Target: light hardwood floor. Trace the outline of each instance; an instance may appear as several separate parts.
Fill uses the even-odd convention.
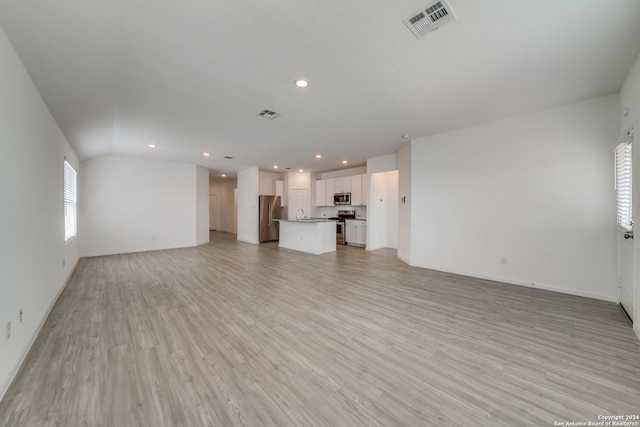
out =
[[[524,426],[553,426],[555,421],[598,421],[598,415],[640,414],[640,344],[617,305],[611,303],[409,267],[397,259],[393,250],[366,252],[362,248],[342,247],[335,253],[316,256],[280,249],[274,244],[252,245],[235,241],[233,235],[212,232],[212,243],[200,247],[82,259],[0,406],[0,426]]]

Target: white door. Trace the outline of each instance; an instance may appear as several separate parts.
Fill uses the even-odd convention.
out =
[[[220,215],[218,203],[218,198],[217,194],[210,194],[209,199],[210,204],[209,208],[210,216],[210,230],[219,230],[219,223]]]
[[[634,301],[633,288],[634,257],[633,238],[624,238],[625,233],[620,230],[618,232],[618,280],[620,304],[629,317],[633,320]]]
[[[306,219],[310,218],[310,193],[308,189],[293,189],[290,191],[289,206],[289,219],[296,219],[296,215],[298,215],[298,219]]]
[[[617,258],[619,297],[620,304],[630,318],[634,320],[634,282],[635,260],[633,232],[633,170],[632,163],[633,155],[632,151],[633,143],[633,129],[620,138],[615,150],[616,188],[617,234]]]

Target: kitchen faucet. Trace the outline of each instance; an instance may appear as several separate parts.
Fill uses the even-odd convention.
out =
[[[299,208],[296,212],[296,220],[298,220],[300,215],[304,214],[304,210],[301,208]]]

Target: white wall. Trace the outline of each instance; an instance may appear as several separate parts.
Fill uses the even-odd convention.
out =
[[[311,184],[310,177],[310,172],[287,172],[288,180],[288,190],[295,189],[310,189]]]
[[[48,110],[29,76],[5,35],[0,28],[0,139],[0,262],[0,399],[4,395],[53,305],[78,261],[77,237],[64,243],[63,196],[63,165],[64,157],[78,171],[78,160]],[[5,342],[7,322],[11,322],[11,338]],[[19,308],[23,308],[23,321],[19,321]]]
[[[197,165],[119,155],[110,155],[81,162],[80,171],[82,178],[80,188],[80,255],[89,256],[195,246],[198,242],[197,234],[204,232],[197,225],[197,214],[198,198],[203,204],[206,197],[208,206],[208,190],[206,185],[198,185]]]
[[[388,155],[375,157],[367,159],[367,164],[366,171],[361,173],[370,173],[368,174],[397,170],[398,168],[398,157],[396,153]]]
[[[237,240],[255,244],[259,244],[258,215],[257,207],[258,203],[258,168],[253,167],[239,172],[237,176],[238,188],[237,196],[238,200],[238,225]]]
[[[197,165],[196,170],[196,184],[196,224],[195,235],[196,245],[206,244],[210,242],[209,235],[209,169]]]
[[[275,195],[275,182],[279,180],[282,181],[285,173],[276,173],[264,171],[259,171],[259,195]]]
[[[411,146],[411,265],[487,278],[613,301],[617,300],[614,196],[611,144],[618,136],[618,95],[612,95],[416,140]],[[507,257],[507,265],[501,264],[501,257]]]
[[[639,55],[628,74],[622,86],[620,94],[620,107],[621,115],[619,133],[623,135],[632,125],[635,129],[634,148],[633,147],[634,160],[634,179],[633,186],[636,190],[634,197],[634,224],[640,224],[640,192],[636,189],[640,188],[640,168],[636,167],[635,165],[640,165],[640,142],[638,125],[640,124],[640,57]],[[635,262],[636,269],[634,287],[635,285],[634,322],[634,330],[640,338],[640,239],[636,238],[634,241],[634,247],[636,259]]]
[[[237,188],[237,179],[230,179],[228,180],[219,180],[211,181],[209,191],[211,195],[215,194],[217,196],[219,208],[219,218],[218,231],[221,231],[231,233],[237,233],[237,219],[236,215],[237,207],[237,200],[235,200],[235,191]],[[209,220],[213,225],[213,217]]]

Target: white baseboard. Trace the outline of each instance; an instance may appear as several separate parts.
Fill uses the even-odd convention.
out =
[[[488,275],[471,272],[450,270],[432,266],[413,264],[416,267],[428,269],[465,276],[515,285],[552,291],[571,295],[584,297],[617,303],[618,301],[616,296],[609,295],[585,291],[537,282],[533,285],[532,282],[509,278]]]
[[[0,387],[0,400],[2,400],[19,371],[42,328],[51,311],[62,293],[65,289],[71,276],[77,267],[79,260],[79,258],[70,270],[70,272],[66,278],[63,285],[58,292],[45,313],[42,317],[37,328],[34,331],[30,337],[28,343],[20,354],[20,356],[11,369],[8,376]]]
[[[105,256],[125,254],[166,250],[174,249],[191,248],[197,245],[183,245],[181,246],[159,247],[145,247],[130,249],[126,249],[110,251],[104,251],[84,252],[80,254],[80,258],[86,258],[100,256]]]

